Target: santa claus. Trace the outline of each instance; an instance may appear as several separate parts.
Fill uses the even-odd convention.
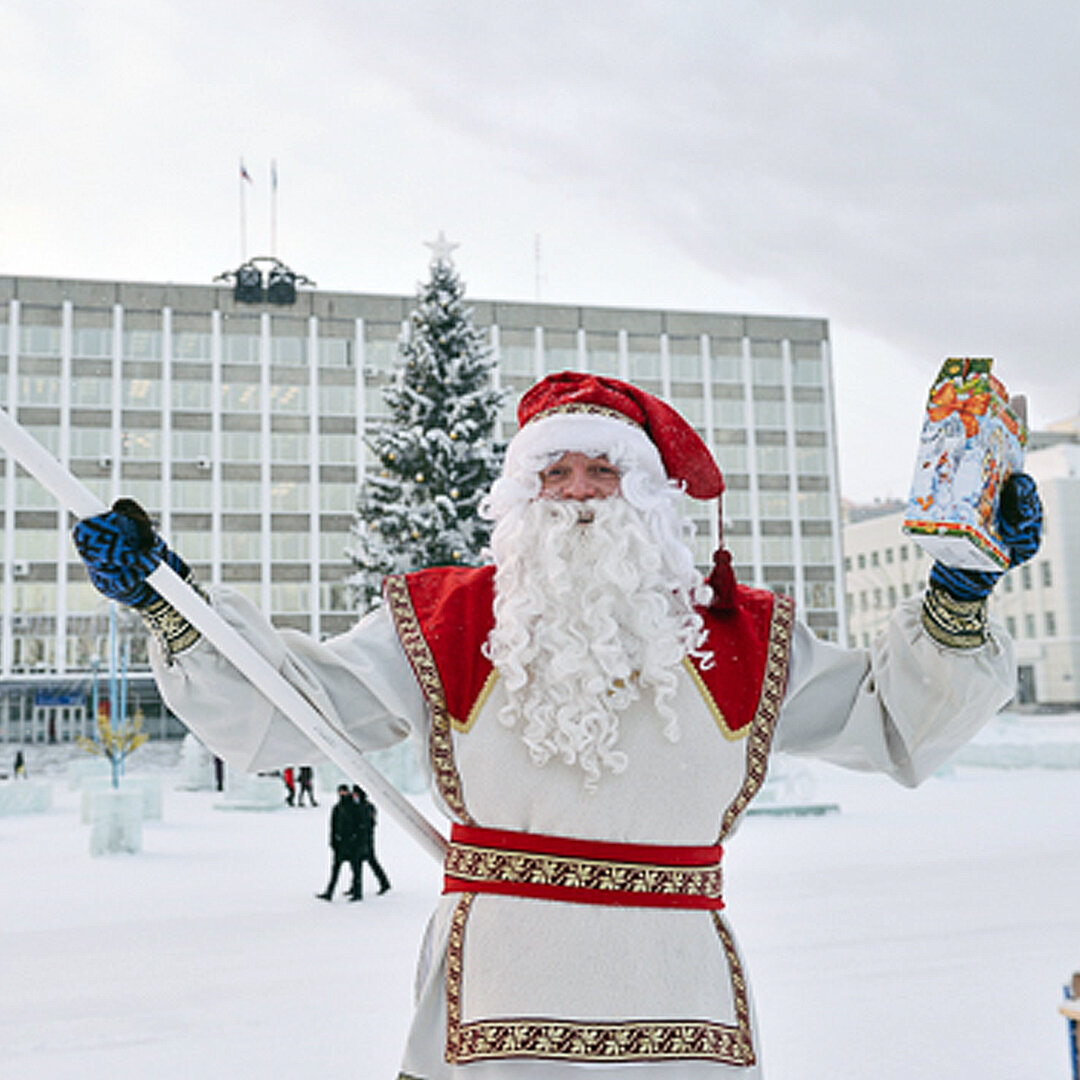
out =
[[[737,586],[722,547],[707,582],[697,572],[678,513],[681,498],[718,498],[724,486],[712,456],[692,428],[662,401],[617,379],[565,372],[544,379],[523,396],[503,472],[483,507],[495,523],[488,567],[430,569],[387,579],[384,603],[341,637],[323,642],[275,628],[238,593],[212,589],[207,599],[359,747],[376,750],[415,733],[425,745],[436,797],[452,823],[444,890],[425,937],[418,974],[416,1009],[400,1076],[424,1080],[562,1077],[590,1071],[654,1080],[759,1076],[760,1054],[746,972],[723,910],[722,849],[763,782],[770,751],[781,748],[918,784],[1012,696],[1015,666],[1010,639],[985,616],[989,576],[937,567],[926,595],[904,602],[871,650],[845,650],[819,640],[794,615],[791,599]],[[153,668],[165,700],[215,752],[242,769],[263,770],[314,754],[305,738],[143,582],[162,557],[186,570],[132,503],[76,526],[76,541],[99,589],[140,609],[155,635]],[[1031,556],[1038,544],[1038,499],[1022,477],[1005,530],[1015,563]]]

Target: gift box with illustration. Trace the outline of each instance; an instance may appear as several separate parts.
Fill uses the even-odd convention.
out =
[[[1010,560],[995,526],[1001,484],[1012,472],[1022,470],[1027,434],[1021,398],[1012,403],[1003,384],[991,374],[992,360],[988,358],[947,359],[932,387],[920,437],[914,477],[902,529],[934,558],[953,566],[995,571],[1006,569]]]

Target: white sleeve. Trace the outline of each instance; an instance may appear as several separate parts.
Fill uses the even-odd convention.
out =
[[[317,710],[346,732],[362,751],[381,749],[416,733],[425,738],[427,722],[423,698],[385,606],[368,614],[346,633],[321,643],[298,631],[276,630],[254,605],[232,589],[208,589],[214,609],[300,691]],[[155,641],[151,643],[151,666],[165,702],[214,753],[240,769],[252,771],[279,767],[300,759],[315,764],[326,757],[204,638],[193,647],[170,661]]]
[[[923,630],[920,598],[912,597],[895,610],[888,625],[869,649],[844,649],[817,638],[803,623],[795,624],[788,686],[773,745],[776,750],[817,757],[845,767],[883,772],[909,787],[921,782],[976,733],[1014,695],[1016,666],[1012,642],[1001,626],[991,620],[989,641],[979,648],[967,650],[944,648]]]

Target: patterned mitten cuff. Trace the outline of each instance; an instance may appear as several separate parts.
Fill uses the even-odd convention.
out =
[[[922,610],[922,623],[927,633],[938,643],[948,648],[966,650],[981,647],[988,639],[987,603],[985,598],[959,599],[932,581],[924,595]]]
[[[158,642],[169,661],[192,648],[200,639],[202,635],[185,617],[163,598],[155,593],[152,601],[137,610],[148,630]],[[207,595],[195,580],[189,569],[183,578],[205,602],[209,602]]]

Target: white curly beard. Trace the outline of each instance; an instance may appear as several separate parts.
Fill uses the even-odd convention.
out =
[[[677,717],[670,703],[676,691],[676,671],[685,656],[703,645],[702,621],[691,605],[701,598],[699,577],[686,578],[685,566],[693,566],[684,549],[677,558],[652,536],[643,513],[619,497],[583,502],[537,499],[501,520],[491,541],[496,565],[495,626],[485,647],[505,685],[508,700],[498,718],[507,726],[523,725],[522,735],[534,764],[545,765],[553,756],[584,770],[586,787],[595,790],[603,768],[617,774],[625,769],[628,757],[618,749],[620,713],[649,690],[666,737],[675,742],[679,736]]]

